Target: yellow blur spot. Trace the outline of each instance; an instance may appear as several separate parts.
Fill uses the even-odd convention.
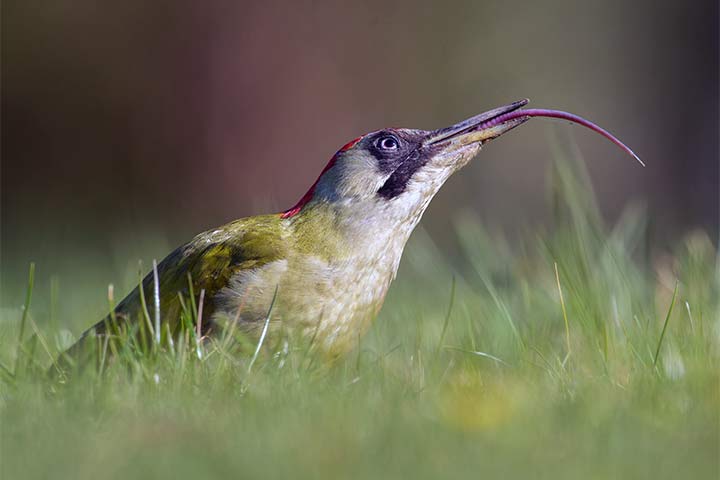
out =
[[[465,431],[475,431],[492,430],[502,426],[507,423],[518,413],[521,401],[527,394],[525,388],[518,384],[512,384],[499,379],[483,379],[478,375],[474,375],[466,372],[455,377],[441,397],[440,403],[441,417],[449,426]]]

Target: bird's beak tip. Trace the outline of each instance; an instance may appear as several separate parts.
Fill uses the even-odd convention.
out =
[[[529,103],[529,99],[525,98],[485,112],[467,119],[452,126],[431,132],[427,141],[428,144],[435,144],[447,141],[454,141],[460,145],[464,145],[486,141],[495,138],[525,122],[527,118],[518,117],[506,122],[500,122],[492,125],[491,121],[502,115],[518,110]]]

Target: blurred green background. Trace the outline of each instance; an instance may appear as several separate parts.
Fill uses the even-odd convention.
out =
[[[610,222],[632,201],[648,205],[653,244],[662,247],[696,226],[718,238],[718,2],[604,1],[316,2],[137,1],[109,2],[55,0],[2,3],[2,306],[15,310],[21,305],[28,262],[38,262],[38,298],[47,298],[53,280],[68,304],[82,305],[81,319],[62,318],[78,328],[103,313],[106,284],[130,287],[138,259],[160,258],[196,233],[238,217],[285,209],[296,201],[338,147],[359,134],[390,125],[433,129],[519,98],[530,97],[532,106],[565,109],[592,119],[625,140],[649,165],[644,170],[611,144],[586,130],[547,120],[536,120],[486,148],[474,163],[450,181],[430,207],[423,224],[434,240],[453,252],[452,218],[458,210],[473,209],[490,225],[514,233],[520,226],[545,224],[550,219],[544,175],[558,147],[577,144],[588,165],[601,209]]]
[[[0,477],[4,478],[546,478],[556,480],[586,478],[718,478],[720,434],[720,263],[718,259],[718,54],[718,2],[624,1],[297,2],[36,0],[2,2],[2,139],[0,213]],[[303,347],[276,349],[255,364],[231,345],[207,339],[201,359],[184,342],[141,356],[127,350],[98,377],[92,369],[64,384],[46,376],[44,366],[82,330],[108,313],[107,287],[112,282],[118,300],[137,282],[138,259],[143,269],[200,231],[242,216],[286,209],[300,197],[338,147],[361,133],[391,125],[433,129],[525,96],[532,106],[563,109],[582,115],[613,131],[647,162],[645,170],[600,136],[562,122],[536,119],[491,144],[438,194],[411,240],[380,318],[353,353],[328,366]],[[29,262],[36,262],[35,286],[28,311],[23,309]],[[25,346],[17,348],[26,317]]]

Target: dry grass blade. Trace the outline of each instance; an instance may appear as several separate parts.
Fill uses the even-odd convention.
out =
[[[566,347],[567,348],[566,359],[570,357],[571,353],[570,335],[569,330],[569,325],[567,313],[560,281],[558,267],[557,262],[554,262],[554,267],[556,282],[558,290],[559,296],[565,327]]]
[[[196,352],[199,359],[202,359],[201,340],[202,324],[203,308],[205,296],[205,289],[201,289],[198,304],[197,316],[196,325]]]
[[[160,316],[160,295],[159,278],[157,264],[157,260],[153,259],[152,267],[153,275],[153,282],[154,304],[154,313],[155,335],[155,341],[158,345],[161,339]]]
[[[277,297],[278,289],[277,285],[269,308],[267,313],[262,331],[258,341],[258,343],[252,358],[248,366],[248,373],[250,372],[259,355],[262,346],[268,331],[272,311]]]

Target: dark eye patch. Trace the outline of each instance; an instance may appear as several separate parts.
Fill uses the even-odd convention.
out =
[[[377,192],[379,196],[388,199],[395,198],[406,190],[408,183],[415,173],[429,161],[430,153],[427,149],[422,147],[422,141],[427,132],[407,130],[386,129],[378,132],[368,137],[366,147],[376,160],[380,171],[389,176],[381,188]],[[397,148],[382,148],[384,141],[392,137],[397,140]],[[390,146],[385,142],[385,147]]]
[[[378,195],[387,199],[392,199],[403,193],[406,189],[409,181],[415,173],[427,163],[429,157],[417,148],[397,167],[383,185],[378,191]]]

